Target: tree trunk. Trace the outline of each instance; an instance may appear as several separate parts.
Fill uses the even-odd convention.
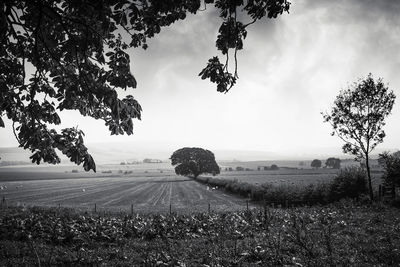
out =
[[[370,155],[366,154],[366,167],[367,171],[368,181],[369,193],[370,199],[372,202],[374,198],[373,193],[372,182],[370,170],[369,161],[369,156]]]

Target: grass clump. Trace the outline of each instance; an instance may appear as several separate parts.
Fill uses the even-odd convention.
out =
[[[367,193],[368,188],[367,187],[367,182],[365,172],[362,168],[356,167],[349,167],[351,168],[346,168],[341,171],[335,178],[332,182],[329,187],[329,195],[330,201],[335,201],[339,200],[343,198],[359,198],[363,194]]]

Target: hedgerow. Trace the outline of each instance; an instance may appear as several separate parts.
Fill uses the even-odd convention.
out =
[[[196,180],[214,187],[222,188],[231,193],[240,195],[244,197],[248,197],[252,200],[257,201],[264,201],[272,203],[276,203],[285,204],[290,203],[291,205],[302,204],[325,204],[337,201],[343,198],[358,198],[367,192],[365,171],[362,168],[354,167],[342,169],[331,182],[306,185],[294,184],[277,185],[269,183],[258,185],[245,182],[234,179],[224,179],[209,177],[197,177]]]

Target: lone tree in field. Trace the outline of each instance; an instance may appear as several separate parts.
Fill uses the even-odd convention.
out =
[[[321,160],[315,159],[311,162],[311,167],[315,168],[319,168],[323,165],[322,164]]]
[[[341,164],[341,160],[338,158],[331,157],[327,159],[325,163],[325,166],[331,168],[336,169],[340,169]]]
[[[205,173],[209,173],[215,175],[220,173],[220,168],[216,162],[214,154],[211,151],[200,148],[194,148],[186,147],[178,150],[173,153],[171,157],[171,163],[175,168],[175,172],[177,175],[188,176],[192,176],[196,178],[201,174]]]
[[[118,91],[136,88],[138,83],[130,70],[130,57],[127,52],[129,48],[148,48],[147,40],[160,33],[161,29],[186,18],[187,14],[195,14],[213,5],[216,10],[215,14],[222,19],[216,39],[216,48],[226,59],[220,60],[217,55],[211,58],[199,75],[203,79],[208,79],[217,85],[217,91],[225,93],[230,90],[238,78],[237,52],[243,49],[244,41],[247,35],[247,27],[263,18],[275,18],[289,10],[290,4],[287,0],[267,1],[197,0],[106,0],[102,1],[62,0],[34,0],[30,1],[4,0],[0,3],[0,127],[5,127],[4,116],[11,120],[14,133],[20,147],[32,151],[31,160],[38,164],[42,161],[54,164],[61,162],[55,150],[60,151],[76,164],[83,163],[85,170],[95,170],[95,163],[84,144],[82,131],[76,128],[66,128],[60,131],[51,128],[62,123],[58,113],[64,110],[78,110],[81,115],[103,120],[112,135],[133,134],[133,119],[141,119],[141,106],[131,94],[122,99],[118,97]]]
[[[377,145],[382,142],[385,135],[383,128],[385,124],[385,119],[391,112],[395,99],[395,94],[386,87],[381,78],[374,80],[371,73],[365,79],[361,79],[345,90],[342,90],[336,99],[330,113],[323,114],[324,121],[330,123],[333,128],[332,135],[336,135],[344,141],[343,152],[355,155],[357,160],[364,161],[367,172],[370,199],[373,200],[373,190],[372,186],[369,159],[370,154]]]
[[[279,168],[276,164],[272,164],[270,168],[272,170],[279,170]]]

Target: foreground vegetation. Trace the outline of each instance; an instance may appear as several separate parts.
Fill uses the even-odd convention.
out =
[[[400,213],[396,208],[376,204],[363,207],[352,201],[343,201],[327,206],[320,206],[289,209],[257,209],[239,212],[219,213],[203,213],[172,215],[99,216],[67,209],[46,209],[34,208],[30,209],[12,208],[2,210],[0,217],[0,266],[37,265],[45,266],[66,265],[110,265],[203,266],[246,266],[250,265],[277,266],[289,265],[294,266],[383,266],[400,264]]]

